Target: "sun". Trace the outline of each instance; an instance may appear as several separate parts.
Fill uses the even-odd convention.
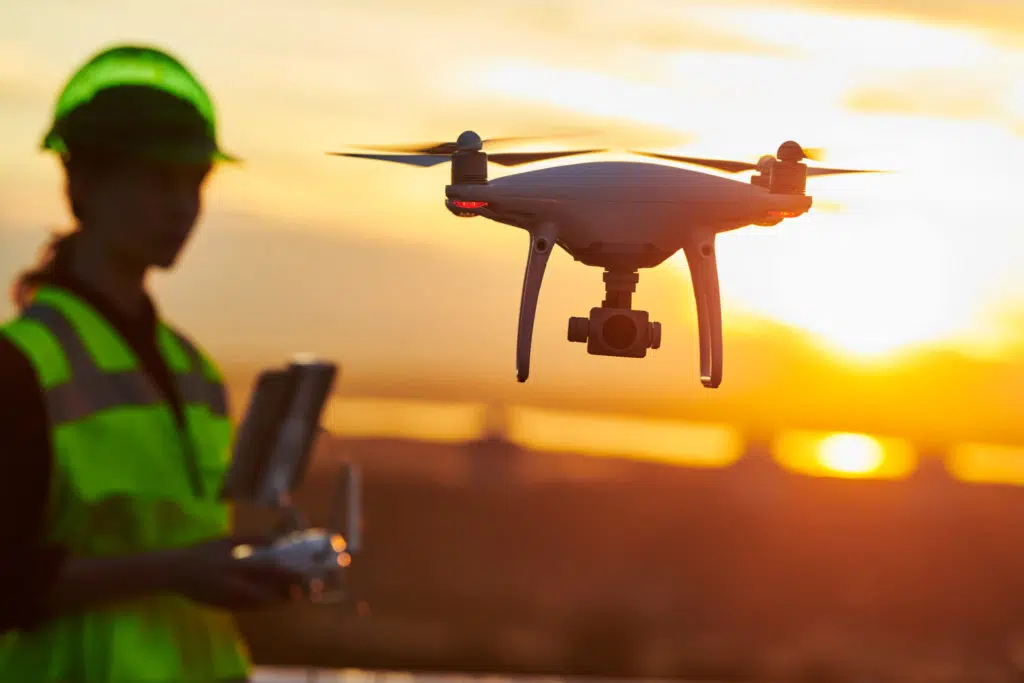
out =
[[[956,336],[972,323],[972,292],[965,286],[961,260],[956,258],[949,240],[914,216],[886,214],[882,209],[857,211],[854,215],[824,214],[799,218],[770,230],[750,228],[720,237],[719,266],[723,299],[763,316],[806,332],[811,338],[840,357],[855,360],[880,360]]]
[[[896,479],[905,477],[916,469],[917,456],[912,446],[901,439],[856,433],[823,433],[792,431],[779,434],[773,442],[773,453],[780,464],[788,469],[808,475],[858,479],[866,478],[879,479]]]
[[[817,453],[820,464],[830,471],[838,474],[857,475],[865,475],[877,471],[884,463],[885,453],[881,444],[876,440],[866,435],[838,433],[824,438],[818,445]]]

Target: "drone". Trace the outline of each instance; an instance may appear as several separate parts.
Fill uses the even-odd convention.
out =
[[[569,318],[568,341],[586,344],[589,355],[642,358],[661,345],[661,324],[651,320],[648,312],[631,307],[641,268],[654,268],[682,249],[688,262],[696,304],[699,345],[700,381],[705,388],[719,388],[723,374],[722,316],[715,241],[716,235],[750,226],[770,227],[808,212],[813,199],[805,194],[807,177],[880,171],[809,167],[803,160],[817,158],[817,153],[789,140],[780,145],[775,155],[764,155],[755,163],[634,151],[629,153],[657,160],[701,166],[729,173],[756,171],[748,183],[684,167],[645,161],[592,161],[542,168],[488,180],[488,162],[510,167],[561,157],[611,151],[602,149],[537,152],[486,153],[483,147],[525,138],[494,138],[485,140],[473,131],[464,131],[455,142],[395,147],[361,147],[387,153],[327,152],[332,155],[405,163],[424,168],[451,161],[451,183],[445,187],[446,208],[457,217],[483,217],[525,230],[530,238],[519,312],[516,358],[517,381],[523,383],[529,378],[532,339],[539,294],[548,260],[556,245],[579,262],[604,269],[605,299],[586,316]]]

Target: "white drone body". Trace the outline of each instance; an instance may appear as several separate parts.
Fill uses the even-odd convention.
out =
[[[812,198],[803,194],[807,176],[866,172],[806,167],[804,150],[795,141],[782,144],[776,156],[766,156],[753,163],[650,154],[646,156],[707,166],[729,172],[752,170],[760,172],[746,183],[690,169],[658,163],[621,161],[587,162],[535,170],[487,180],[487,161],[510,165],[600,150],[574,152],[485,154],[482,140],[469,130],[456,142],[415,149],[418,154],[406,155],[346,153],[342,155],[429,166],[452,159],[452,182],[445,188],[447,209],[461,217],[481,216],[528,231],[530,240],[520,308],[516,360],[518,382],[528,379],[533,328],[541,284],[552,249],[557,245],[579,262],[605,269],[606,297],[601,306],[592,309],[589,317],[569,320],[568,341],[587,343],[590,354],[640,358],[661,345],[661,324],[649,321],[647,312],[631,309],[631,298],[638,281],[638,269],[656,267],[681,249],[685,253],[691,274],[697,309],[701,384],[711,389],[721,385],[723,369],[722,317],[715,247],[716,235],[748,226],[774,226],[786,218],[804,215],[812,206]]]

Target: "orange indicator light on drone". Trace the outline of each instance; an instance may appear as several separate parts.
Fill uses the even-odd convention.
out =
[[[487,202],[481,201],[471,201],[453,200],[452,203],[454,207],[462,209],[473,209],[482,208],[487,206]]]

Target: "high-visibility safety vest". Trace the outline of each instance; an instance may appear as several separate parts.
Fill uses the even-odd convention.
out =
[[[184,429],[180,428],[170,406],[123,338],[95,309],[66,290],[44,286],[23,313],[0,329],[32,362],[45,395],[54,460],[47,524],[47,540],[65,545],[73,556],[114,556],[185,546],[229,532],[230,507],[217,499],[230,457],[231,425],[226,414],[225,391],[217,369],[193,344],[161,322],[157,330],[159,351],[171,370],[184,410]],[[13,631],[0,638],[0,681],[24,683],[206,683],[245,679],[251,671],[249,654],[231,615],[173,594],[156,595],[57,617],[33,631]]]

